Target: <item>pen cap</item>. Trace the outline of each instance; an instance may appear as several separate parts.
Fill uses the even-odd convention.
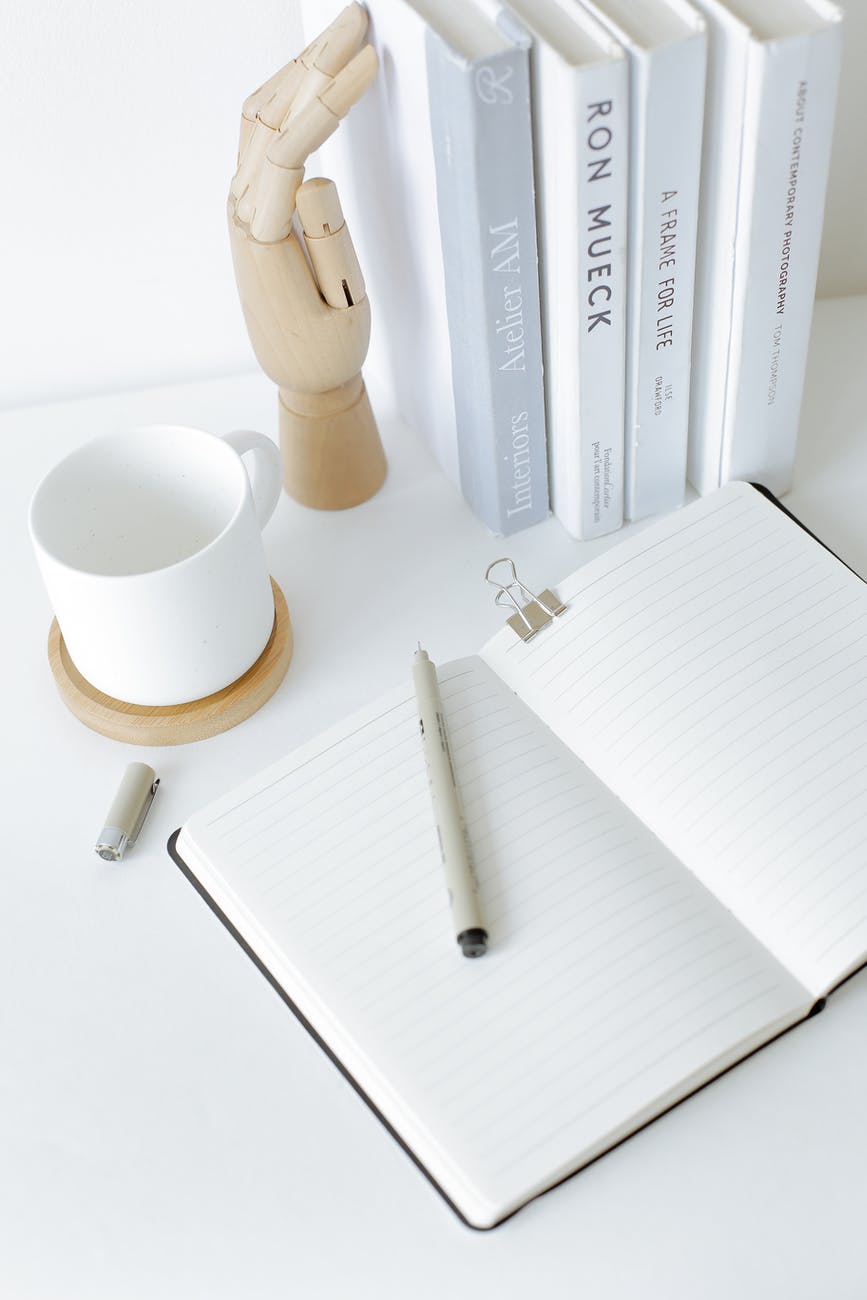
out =
[[[144,763],[135,762],[128,765],[106,816],[104,826],[96,845],[96,853],[106,860],[120,860],[129,845],[135,842],[153,800],[159,781],[153,768]]]

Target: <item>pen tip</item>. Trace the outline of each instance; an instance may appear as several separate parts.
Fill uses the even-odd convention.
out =
[[[470,958],[477,958],[486,954],[488,936],[486,931],[482,928],[472,928],[461,932],[457,937],[463,956]]]

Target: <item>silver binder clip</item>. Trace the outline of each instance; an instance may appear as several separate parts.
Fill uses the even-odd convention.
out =
[[[103,859],[109,861],[121,861],[128,847],[135,843],[152,803],[160,782],[151,766],[136,761],[128,766],[105,819],[105,824],[95,845],[95,851]]]
[[[491,563],[484,574],[486,582],[498,589],[495,602],[498,606],[514,608],[515,612],[506,621],[522,641],[527,641],[567,608],[550,589],[545,589],[538,595],[534,595],[517,577],[514,562],[506,556]],[[490,575],[497,565],[508,565],[509,580],[503,583]],[[526,603],[520,604],[516,590]]]

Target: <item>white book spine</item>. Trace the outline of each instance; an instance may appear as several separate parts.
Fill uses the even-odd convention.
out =
[[[834,23],[811,34],[763,44],[751,43],[748,63],[741,187],[734,273],[733,316],[720,467],[722,483],[736,478],[760,482],[780,495],[791,483],[818,262],[842,42],[841,24]]]
[[[673,509],[682,503],[685,491],[693,294],[706,60],[706,37],[702,30],[687,38],[647,51],[631,52],[630,90],[629,317],[627,322],[626,465],[626,513],[630,520]]]
[[[623,455],[625,355],[628,144],[628,68],[623,57],[582,68],[571,67],[541,45],[534,52],[534,104],[539,149],[540,193],[539,216],[546,347],[546,383],[552,504],[557,517],[574,537],[588,539],[616,530],[623,520]]]
[[[698,0],[708,25],[708,59],[696,265],[690,400],[690,424],[687,473],[690,481],[702,494],[719,487],[725,405],[733,315],[734,263],[741,170],[744,105],[750,33],[748,27],[716,0]]]
[[[629,110],[628,67],[625,60],[587,70],[579,83],[581,136],[579,207],[579,394],[578,428],[581,465],[580,500],[583,525],[580,536],[590,538],[612,531],[623,523],[623,497],[626,341]]]

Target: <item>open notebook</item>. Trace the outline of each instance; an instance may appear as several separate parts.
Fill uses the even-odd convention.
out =
[[[171,844],[180,864],[386,1123],[468,1224],[490,1227],[818,1007],[826,993],[867,960],[867,586],[774,503],[749,485],[731,484],[607,551],[558,586],[567,611],[525,645],[506,627],[477,656],[439,666],[439,674],[491,943],[482,961],[462,960],[451,929],[410,678],[387,696],[192,816]]]

